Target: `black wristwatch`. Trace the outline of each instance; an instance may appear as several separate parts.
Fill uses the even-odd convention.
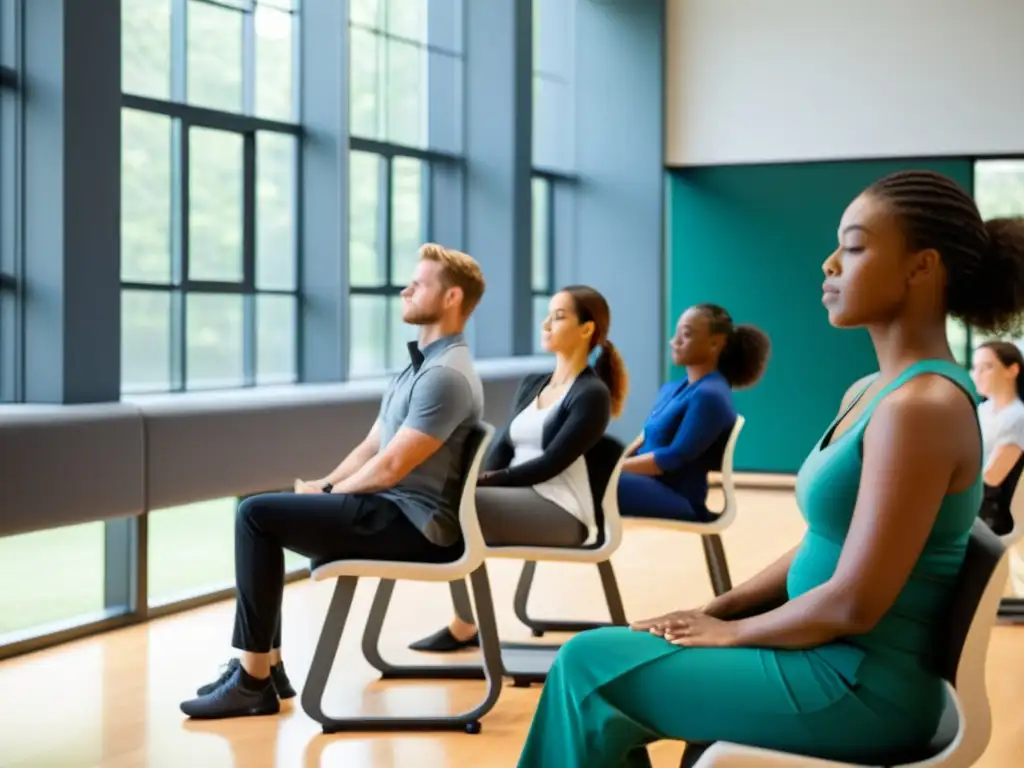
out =
[[[333,488],[333,484],[329,482],[322,487],[322,491],[325,493],[331,493]]]

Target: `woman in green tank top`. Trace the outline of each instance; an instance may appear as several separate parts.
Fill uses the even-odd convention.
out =
[[[933,670],[932,651],[982,497],[981,443],[971,380],[950,354],[945,328],[948,314],[986,331],[1011,328],[1024,305],[1024,223],[1018,220],[983,221],[972,199],[951,180],[931,172],[909,170],[878,180],[848,206],[838,228],[838,248],[824,261],[823,303],[833,326],[869,330],[880,370],[849,389],[836,418],[811,450],[798,474],[796,495],[808,531],[799,545],[757,576],[698,609],[678,611],[632,625],[580,633],[562,648],[547,680],[519,765],[525,768],[555,768],[650,765],[643,745],[666,737],[699,743],[722,740],[838,760],[870,762],[888,751],[924,745],[934,733],[944,702],[943,683]]]

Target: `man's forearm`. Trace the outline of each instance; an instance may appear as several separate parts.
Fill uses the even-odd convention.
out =
[[[354,449],[350,453],[331,473],[324,477],[321,484],[329,483],[333,485],[337,485],[349,478],[364,467],[374,456],[377,451],[372,444],[365,440]]]

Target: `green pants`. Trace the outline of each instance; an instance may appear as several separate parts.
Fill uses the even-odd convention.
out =
[[[869,761],[883,751],[928,741],[941,712],[942,681],[922,685],[899,683],[896,698],[871,691],[889,680],[886,671],[867,663],[853,684],[814,652],[744,648],[680,648],[650,634],[617,627],[581,633],[565,644],[551,669],[518,765],[522,768],[591,768],[650,765],[643,745],[665,738],[699,743],[723,740],[829,759]]]

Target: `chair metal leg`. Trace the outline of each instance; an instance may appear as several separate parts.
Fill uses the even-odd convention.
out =
[[[720,536],[716,534],[702,535],[701,539],[709,574],[715,595],[719,596],[732,589],[732,584],[725,552]]]
[[[1009,597],[1001,600],[998,610],[997,619],[999,623],[1010,624],[1019,624],[1024,623],[1024,598]]]
[[[381,673],[383,679],[457,679],[480,680],[485,679],[484,671],[478,659],[454,664],[406,665],[392,663],[383,658],[380,652],[379,643],[382,629],[394,588],[394,581],[382,579],[375,595],[362,639],[362,651],[368,662]],[[461,596],[455,600],[457,607],[462,595],[468,600],[469,595],[464,581],[452,583],[453,599],[458,589],[454,585],[459,584],[461,588]]]
[[[357,732],[448,730],[465,730],[470,733],[480,733],[479,719],[493,708],[501,693],[502,671],[499,643],[486,570],[482,567],[472,575],[477,612],[480,617],[480,633],[484,667],[477,666],[478,675],[487,681],[485,698],[476,708],[460,714],[443,716],[399,717],[358,717],[336,718],[326,715],[323,710],[323,696],[350,610],[358,580],[354,577],[342,577],[338,579],[302,694],[301,703],[304,711],[321,725],[324,733]],[[364,652],[370,647],[374,665],[386,665],[377,651],[377,642],[394,586],[394,580],[381,580],[363,639]]]
[[[472,604],[468,588],[464,580],[460,580],[455,582],[451,582],[449,586],[452,599],[456,615],[462,621],[468,624],[475,624],[475,619],[473,613]]]
[[[528,615],[527,605],[536,569],[536,562],[526,561],[515,592],[514,607],[517,618],[530,629],[535,637],[540,637],[546,632],[578,632],[606,626],[622,626],[627,623],[623,604],[611,561],[608,560],[597,564],[610,616],[610,622],[534,619]]]

